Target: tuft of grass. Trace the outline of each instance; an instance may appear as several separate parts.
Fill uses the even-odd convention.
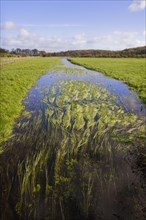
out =
[[[42,75],[48,70],[58,64],[60,64],[60,62],[59,58],[31,58],[33,59],[25,60],[21,60],[21,62],[17,61],[16,63],[13,63],[1,66],[0,83],[0,103],[1,107],[0,112],[0,144],[4,141],[10,136],[15,119],[16,120],[20,113],[23,108],[22,103],[21,103],[28,91],[40,76]]]
[[[73,63],[81,65],[89,69],[95,70],[103,73],[108,76],[115,78],[119,80],[123,80],[126,84],[130,85],[131,89],[132,89],[137,92],[145,104],[146,102],[146,59],[144,58],[70,58],[69,60]]]

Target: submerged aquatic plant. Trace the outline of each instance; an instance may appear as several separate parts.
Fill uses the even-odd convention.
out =
[[[145,64],[146,60],[143,58],[116,58],[70,58],[69,60],[74,63],[85,67],[91,69],[101,72],[108,76],[121,80],[123,80],[126,84],[130,85],[131,89],[132,89],[137,92],[144,103],[146,103],[146,83]]]
[[[135,182],[136,175],[131,168],[135,159],[134,157],[129,158],[130,153],[134,151],[140,145],[144,148],[144,142],[142,137],[144,133],[144,126],[142,120],[133,114],[125,113],[122,108],[114,105],[113,96],[104,89],[88,82],[68,80],[57,82],[49,91],[49,95],[43,99],[43,107],[39,111],[28,114],[24,114],[15,128],[16,134],[8,145],[7,150],[1,159],[2,174],[5,178],[7,184],[3,201],[9,213],[5,210],[2,215],[2,220],[9,216],[20,219],[106,219],[113,219],[113,216],[120,216],[121,219],[133,219],[139,216],[142,220],[145,200],[144,195],[144,191],[141,187],[140,182],[140,175]],[[5,158],[11,158],[14,153],[13,160],[8,161],[7,167],[2,166],[5,162]],[[11,178],[11,173],[15,173],[15,177]],[[126,212],[121,212],[124,207]],[[3,188],[5,183],[1,183]]]

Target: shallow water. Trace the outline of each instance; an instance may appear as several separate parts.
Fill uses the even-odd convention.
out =
[[[73,64],[70,62],[65,58],[62,60],[65,65],[66,66],[70,68],[81,68],[81,69],[86,71],[88,76],[88,80],[91,82],[97,82],[99,86],[101,86],[100,85],[104,87],[109,91],[115,95],[118,99],[117,104],[122,106],[125,110],[125,111],[134,113],[139,114],[145,115],[146,113],[146,105],[143,104],[136,93],[130,90],[130,87],[123,82],[119,80],[114,79],[96,71],[86,69],[84,67]]]
[[[49,90],[54,84],[55,83],[62,80],[72,80],[76,81],[80,80],[83,81],[87,81],[100,87],[106,88],[112,94],[116,96],[115,104],[122,107],[126,113],[127,112],[134,113],[140,115],[145,116],[146,112],[146,107],[141,101],[136,93],[130,90],[129,86],[128,86],[121,81],[108,77],[105,76],[101,73],[95,71],[84,69],[86,68],[76,65],[75,65],[70,62],[65,58],[62,58],[62,61],[67,68],[83,70],[83,72],[79,72],[78,74],[70,73],[69,72],[65,73],[61,71],[57,71],[52,73],[50,71],[47,75],[47,73],[39,79],[35,87],[32,88],[29,93],[24,103],[25,106],[27,110],[34,109],[36,105],[37,107],[41,105],[41,100],[42,100],[44,96],[48,95],[49,91]]]
[[[35,86],[30,90],[27,97],[23,102],[25,109],[15,126],[13,136],[6,144],[6,152],[0,157],[0,165],[2,180],[0,183],[2,190],[2,205],[1,220],[16,219],[56,220],[61,219],[72,220],[74,219],[87,220],[114,220],[118,219],[125,220],[133,220],[137,219],[142,220],[146,219],[146,185],[143,172],[145,171],[144,167],[138,166],[140,152],[139,147],[143,149],[144,145],[144,140],[139,137],[143,135],[143,131],[138,128],[144,128],[143,123],[145,108],[141,108],[141,103],[136,94],[130,91],[128,87],[123,82],[107,77],[100,73],[72,64],[65,58],[62,58],[65,67],[61,66],[47,73],[39,79]],[[135,116],[129,113],[135,113]]]

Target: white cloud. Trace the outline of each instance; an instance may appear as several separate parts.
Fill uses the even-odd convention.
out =
[[[137,32],[127,32],[115,31],[112,33],[106,35],[92,36],[87,35],[84,33],[78,33],[77,35],[70,37],[45,36],[41,36],[32,32],[28,31],[26,28],[18,27],[15,30],[15,35],[4,35],[2,38],[2,47],[6,48],[7,49],[17,48],[18,47],[24,49],[29,48],[31,49],[36,48],[39,50],[52,51],[63,51],[67,50],[86,49],[103,49],[118,50],[127,48],[132,47],[142,46],[145,45],[145,31]],[[13,27],[13,25],[9,25],[9,27]]]
[[[120,49],[134,47],[143,46],[145,45],[145,41],[144,38],[140,32],[114,32],[113,35],[113,39],[116,41],[115,46],[117,46],[117,48],[119,44],[119,50]]]
[[[87,39],[85,38],[87,38],[85,34],[86,33],[80,33],[82,34],[75,35],[72,39],[72,40],[71,44],[74,45],[78,46],[80,48],[84,45],[86,44]]]
[[[23,38],[28,37],[30,36],[30,34],[27,30],[22,28],[22,29],[19,30],[20,34],[20,37],[25,37]]]
[[[14,48],[20,47],[20,46],[22,42],[17,39],[7,38],[6,39],[5,38],[3,42],[5,46],[6,44],[7,47]]]
[[[112,36],[110,35],[107,35],[103,36],[98,36],[94,37],[89,40],[88,39],[88,44],[92,44],[90,43],[94,44],[98,44],[103,45],[108,44],[109,46],[112,42]]]
[[[146,7],[146,0],[132,0],[132,2],[129,7],[129,10],[132,11],[137,11],[144,10]]]
[[[24,27],[48,27],[55,28],[59,27],[57,28],[61,27],[59,28],[68,27],[66,28],[70,27],[72,28],[73,27],[80,27],[84,25],[76,24],[71,24],[65,23],[63,24],[23,24]]]
[[[140,33],[136,32],[125,32],[117,31],[112,32],[115,34],[113,35],[119,36],[123,36],[125,38],[131,38],[135,37]]]
[[[8,21],[4,23],[1,27],[2,29],[6,30],[10,30],[15,28],[15,24],[11,21]]]
[[[26,28],[74,28],[83,26],[84,25],[76,24],[72,24],[74,23],[70,24],[69,23],[57,24],[58,23],[54,24],[53,23],[51,24],[22,24],[24,25],[17,24],[13,23],[15,22],[10,21],[6,21],[4,24],[0,25],[0,29],[5,30],[12,30],[16,29],[20,31],[21,28],[22,30],[21,32],[26,32],[24,31],[23,31],[25,27]],[[22,35],[24,34],[25,36],[25,33],[22,33]]]

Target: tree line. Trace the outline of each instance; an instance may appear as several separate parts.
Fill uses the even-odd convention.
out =
[[[3,56],[7,56],[5,55],[10,56],[16,55],[23,56],[45,56],[43,55],[47,53],[44,51],[40,51],[36,49],[23,49],[19,48],[13,49],[10,51],[3,48],[0,48],[0,55]]]
[[[122,50],[115,51],[109,50],[73,50],[57,52],[52,52],[40,51],[36,49],[20,49],[22,48],[12,49],[11,51],[1,48],[0,49],[0,56],[5,56],[5,55],[9,56],[13,55],[26,56],[41,56],[46,57],[50,56],[54,56],[77,57],[111,57],[115,58],[126,57],[141,57],[146,58],[146,46],[144,46],[142,47],[130,48]]]
[[[69,57],[67,56],[74,57],[111,57],[115,58],[126,57],[146,57],[146,46],[142,46],[144,47],[131,48],[117,51],[105,50],[74,50],[62,52],[51,53],[51,56],[64,56]],[[49,55],[50,57],[50,52],[48,55],[46,52],[46,56]]]

